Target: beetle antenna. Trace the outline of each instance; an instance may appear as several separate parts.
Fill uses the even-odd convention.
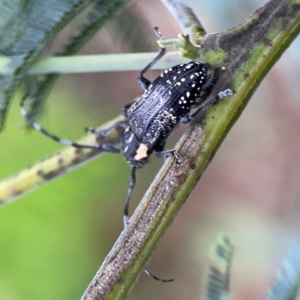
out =
[[[136,167],[132,167],[131,174],[130,173],[129,187],[127,195],[125,204],[123,218],[124,226],[125,228],[128,224],[128,216],[130,200],[132,193],[136,183]]]
[[[153,274],[147,269],[144,269],[144,272],[149,276],[158,281],[166,283],[174,281],[176,279],[163,279],[159,278]]]
[[[28,96],[28,94],[25,94],[22,98],[20,102],[20,109],[21,113],[34,128],[39,131],[46,136],[57,142],[58,142],[66,146],[72,146],[76,148],[88,148],[97,149],[102,148],[102,145],[88,145],[80,144],[63,139],[57,136],[52,134],[43,128],[29,116],[24,107],[24,103],[26,99]]]
[[[123,217],[124,227],[127,227],[128,223],[128,216],[130,200],[132,193],[136,183],[136,167],[132,167],[131,174],[130,173],[129,187],[126,200],[124,209],[124,213]],[[148,269],[144,269],[144,272],[149,276],[158,281],[166,283],[174,281],[174,279],[162,279],[158,277],[151,273]]]

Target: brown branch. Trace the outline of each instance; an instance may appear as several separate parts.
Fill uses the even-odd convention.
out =
[[[233,96],[225,99],[211,109],[207,116],[205,125],[192,124],[176,146],[183,160],[179,165],[171,160],[166,162],[150,187],[131,219],[130,225],[125,229],[97,273],[82,299],[87,300],[104,299],[124,299],[129,293],[160,241],[209,163],[223,140],[239,116],[257,87],[267,73],[300,31],[300,5],[290,0],[272,0],[235,28],[222,33],[210,34],[204,39],[199,52],[201,59],[209,62],[220,71],[219,79],[212,93],[215,94],[227,88],[232,88],[238,93]]]

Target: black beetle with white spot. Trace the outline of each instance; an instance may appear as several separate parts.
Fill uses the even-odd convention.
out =
[[[48,132],[30,118],[23,106],[26,96],[23,97],[20,104],[21,112],[27,119],[31,123],[33,127],[54,140],[68,146],[72,146],[78,148],[101,148],[109,152],[121,153],[131,167],[130,184],[127,195],[124,211],[124,226],[128,225],[128,211],[130,198],[136,182],[136,169],[145,166],[149,161],[150,156],[153,152],[157,156],[163,156],[174,155],[177,161],[180,158],[175,149],[168,150],[164,150],[164,146],[167,139],[173,130],[180,122],[186,124],[190,122],[196,115],[208,107],[216,103],[220,99],[232,95],[233,91],[229,89],[223,91],[219,93],[214,97],[206,99],[217,81],[213,68],[207,63],[196,61],[192,61],[188,63],[174,66],[166,70],[152,82],[143,76],[166,53],[166,49],[163,46],[158,54],[141,72],[138,78],[138,82],[144,91],[143,94],[135,99],[123,108],[123,114],[127,120],[116,123],[105,131],[99,131],[89,127],[87,131],[97,135],[106,136],[114,128],[120,125],[124,127],[123,146],[122,150],[110,144],[94,145],[84,145],[64,140]],[[164,39],[161,34],[156,27],[155,32],[162,41]],[[154,278],[161,281],[173,281],[171,280],[162,280],[152,275],[148,270],[144,270]],[[190,111],[196,106],[196,111],[189,115]]]

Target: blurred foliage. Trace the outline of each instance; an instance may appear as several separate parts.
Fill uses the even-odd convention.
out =
[[[211,258],[212,258],[212,262],[209,267],[208,276],[206,286],[206,295],[205,299],[210,300],[228,300],[232,298],[233,294],[230,289],[232,261],[234,253],[234,247],[229,237],[225,235],[221,235],[213,248]],[[291,248],[288,254],[284,259],[283,265],[277,272],[277,278],[272,284],[269,289],[269,294],[266,300],[296,300],[299,292],[300,282],[300,240],[297,240]]]
[[[104,24],[115,16],[118,11],[124,7],[128,0],[117,0],[111,1],[99,1],[94,5],[91,6],[89,10],[85,13],[85,17],[81,21],[75,36],[73,36],[69,42],[64,44],[63,49],[59,51],[54,55],[59,56],[67,56],[76,54]],[[35,119],[37,114],[59,75],[60,74],[50,74],[45,76],[31,76],[27,79],[27,88],[29,91],[31,96],[30,98],[28,112],[31,117]],[[127,26],[123,27],[127,29]],[[29,80],[31,84],[28,84]]]
[[[105,255],[104,251],[95,246],[95,237],[107,240],[107,234],[113,234],[113,229],[103,228],[102,230],[95,226],[99,219],[105,220],[106,212],[122,201],[110,186],[111,177],[117,168],[120,175],[126,177],[126,164],[122,162],[122,158],[117,158],[112,155],[104,160],[99,160],[85,166],[80,171],[76,171],[60,180],[56,181],[26,197],[19,202],[2,208],[0,214],[0,247],[1,251],[0,268],[0,299],[75,299],[79,299],[98,266]],[[1,152],[2,159],[1,164],[0,176],[3,177],[13,170],[17,170],[21,167],[52,151],[59,146],[47,141],[40,143],[40,135],[34,133],[29,136],[23,134],[16,125],[9,133],[5,132],[1,138],[1,144],[7,146]],[[88,118],[80,115],[78,110],[72,108],[72,103],[65,90],[53,94],[51,113],[58,120],[69,114],[74,115],[88,124]],[[78,129],[51,123],[55,129],[64,131],[68,135],[72,136]],[[20,118],[16,108],[10,118],[9,124],[18,124]],[[121,228],[121,210],[117,209],[116,215],[120,221],[115,223]],[[102,187],[100,197],[96,197],[99,181]],[[18,155],[21,149],[25,155]],[[5,294],[11,291],[11,298]],[[126,181],[122,185],[126,190]],[[68,119],[65,124],[72,121]]]
[[[299,293],[300,279],[300,240],[298,240],[293,246],[287,256],[286,256],[282,266],[278,271],[277,277],[270,289],[269,292],[268,300],[293,300],[298,298],[296,298]]]
[[[234,247],[228,236],[224,235],[220,235],[218,239],[212,250],[211,256],[212,262],[209,267],[208,275],[208,279],[206,291],[206,298],[209,300],[230,300],[230,280],[231,274],[232,260],[234,252]]]
[[[0,38],[0,52],[3,57],[10,59],[7,63],[14,66],[14,73],[0,76],[0,129],[3,127],[5,116],[9,103],[14,92],[28,69],[34,60],[47,45],[56,33],[60,30],[80,11],[90,4],[91,0],[75,0],[69,1],[63,0],[59,1],[53,0],[47,2],[32,0],[27,1],[17,0],[12,1],[8,0],[3,0],[0,4],[1,33]]]

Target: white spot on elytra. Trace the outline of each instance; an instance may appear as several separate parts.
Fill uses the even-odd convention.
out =
[[[134,134],[130,135],[130,136],[127,141],[129,143],[131,143],[134,137]]]
[[[197,84],[192,84],[193,89],[196,85]]]
[[[190,79],[193,79],[194,77],[193,73],[190,77]]]
[[[175,83],[179,86],[182,84],[179,82]]]
[[[181,81],[184,82],[185,80],[185,78],[182,78]]]
[[[187,91],[186,96],[189,97],[190,95],[189,91],[188,93]]]

